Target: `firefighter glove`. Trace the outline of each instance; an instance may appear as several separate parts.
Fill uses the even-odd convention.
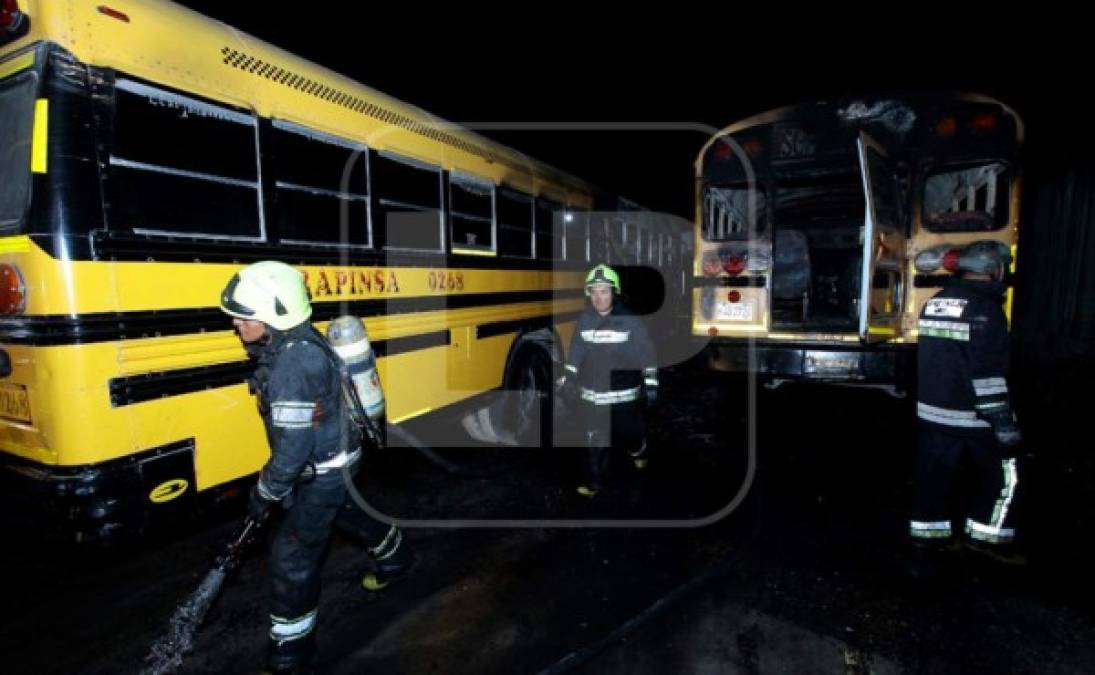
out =
[[[248,510],[248,514],[251,519],[257,522],[262,522],[267,518],[272,507],[277,502],[264,496],[257,485],[251,489]]]

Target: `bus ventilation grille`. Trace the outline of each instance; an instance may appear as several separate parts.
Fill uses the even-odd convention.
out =
[[[326,85],[240,51],[224,46],[221,51],[224,64],[266,79],[364,115],[372,117],[385,123],[395,125],[431,139],[457,148],[463,151],[480,157],[489,162],[497,162],[501,159],[490,151],[426,124],[421,123],[388,109]]]

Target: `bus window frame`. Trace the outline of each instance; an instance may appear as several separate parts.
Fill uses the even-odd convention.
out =
[[[493,181],[460,171],[450,171],[448,185],[448,199],[445,203],[445,218],[448,224],[447,231],[447,244],[449,252],[456,255],[498,255],[497,187]],[[452,208],[452,194],[454,185],[465,185],[480,189],[484,189],[489,192],[491,203],[491,214],[489,218],[489,222],[491,237],[491,246],[486,246],[475,244],[457,244],[453,234],[454,215],[482,222],[482,217],[469,214],[455,212]]]
[[[414,253],[431,253],[444,255],[446,251],[446,236],[445,229],[446,219],[444,170],[439,166],[398,153],[388,150],[376,150],[377,155],[385,159],[403,164],[417,169],[436,173],[438,178],[438,199],[439,207],[436,211],[438,218],[438,248],[425,248],[388,245],[386,235],[382,250],[388,251]],[[375,195],[377,205],[383,201],[396,206],[411,207],[422,212],[426,211],[417,205],[391,200],[383,200],[370,183],[370,193]],[[370,182],[375,177],[370,172]]]
[[[373,232],[372,213],[372,177],[369,147],[365,142],[355,141],[322,131],[282,118],[270,117],[271,127],[276,130],[297,134],[317,141],[331,144],[356,152],[360,151],[365,163],[367,193],[363,195],[349,192],[344,193],[308,186],[285,182],[278,180],[275,163],[274,185],[270,186],[273,190],[285,189],[317,193],[344,201],[348,201],[339,195],[349,195],[354,197],[353,201],[364,201],[366,206],[366,244],[356,244],[278,237],[278,244],[299,245],[321,248],[351,249],[360,250],[373,250],[375,241]]]
[[[758,181],[753,188],[761,197],[763,202],[757,206],[753,224],[746,223],[744,232],[720,238],[708,236],[708,210],[706,206],[708,191],[713,188],[749,191],[750,187],[747,182],[736,182],[721,184],[702,181],[700,197],[702,205],[700,234],[703,242],[718,243],[749,241],[754,239],[767,238],[771,237],[773,207],[771,203],[769,188]]]
[[[188,93],[181,93],[163,86],[148,83],[124,73],[119,73],[113,83],[113,90],[121,89],[137,96],[144,94],[162,94],[162,100],[170,102],[174,99],[184,101],[197,107],[225,113],[228,121],[244,124],[241,120],[231,118],[246,118],[252,128],[254,140],[254,159],[256,166],[256,178],[252,186],[251,182],[203,173],[183,170],[126,159],[115,155],[113,146],[109,148],[104,169],[109,176],[111,167],[119,167],[242,187],[250,187],[255,191],[259,229],[259,236],[218,234],[205,232],[184,232],[151,228],[130,228],[129,231],[136,235],[160,238],[167,237],[217,241],[235,241],[255,243],[268,243],[262,167],[262,152],[260,128],[260,116],[252,109],[245,113],[228,105],[205,100]],[[105,218],[107,230],[113,230],[108,210]],[[116,119],[111,119],[111,128],[116,124]],[[112,102],[112,118],[114,113]]]
[[[590,258],[590,212],[578,206],[568,205],[564,211],[561,257],[564,262],[577,262],[588,263]],[[570,256],[569,243],[572,236],[576,242],[582,242],[582,255],[577,258]],[[569,229],[575,225],[584,225],[583,231],[579,235],[569,235]]]
[[[959,159],[948,161],[926,163],[921,166],[917,187],[916,212],[919,230],[935,235],[971,233],[994,233],[1002,231],[1011,225],[1015,217],[1012,203],[1015,192],[1015,162],[1002,157],[976,159]],[[1007,195],[1003,201],[1007,210],[1007,217],[999,224],[994,224],[992,228],[970,229],[949,229],[931,225],[925,214],[925,205],[927,181],[931,176],[942,173],[951,173],[992,164],[1001,164],[1004,168],[1002,174],[1006,179]]]
[[[496,187],[495,193],[496,217],[496,229],[499,237],[498,248],[498,256],[505,258],[517,260],[536,260],[535,239],[535,197],[516,188],[510,187],[503,184]],[[506,223],[501,222],[498,205],[500,197],[515,202],[526,202],[529,212],[529,226],[527,232],[529,239],[529,255],[525,256],[502,252],[500,244],[501,231]]]
[[[536,196],[534,203],[534,235],[537,239],[534,243],[534,259],[544,261],[562,261],[563,246],[562,241],[562,235],[555,237],[554,226],[556,214],[565,213],[566,207],[564,201],[545,196]],[[537,216],[541,212],[548,212],[551,216],[548,231],[544,234],[552,245],[552,249],[545,253],[539,250],[539,238],[541,234],[540,226],[540,220]],[[558,242],[558,256],[554,249],[554,242]]]
[[[34,119],[36,113],[36,102],[40,93],[42,80],[32,62],[28,67],[15,71],[4,78],[2,82],[6,86],[11,86],[12,90],[24,84],[16,81],[22,78],[28,80],[31,86],[30,125],[30,140],[24,160],[26,185],[25,198],[19,215],[9,221],[0,222],[0,232],[18,232],[24,230],[30,211],[34,196],[34,183],[33,170],[31,164],[33,151]],[[15,58],[25,53],[21,51]]]

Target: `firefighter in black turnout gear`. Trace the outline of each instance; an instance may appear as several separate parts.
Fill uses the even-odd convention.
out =
[[[365,588],[379,588],[387,579],[407,570],[414,558],[399,529],[371,518],[350,499],[343,472],[356,473],[361,455],[361,436],[350,416],[336,354],[310,323],[311,307],[301,273],[280,262],[263,261],[244,268],[230,280],[221,297],[221,310],[234,317],[233,324],[257,366],[252,381],[272,452],[251,495],[250,516],[262,521],[276,504],[286,512],[273,538],[270,565],[272,585],[268,665],[275,673],[306,669],[315,654],[315,631],[320,593],[320,562],[334,525],[364,543],[373,557],[375,570],[363,579]]]
[[[654,348],[643,322],[615,298],[621,291],[619,276],[610,266],[600,264],[588,273],[585,285],[590,304],[578,320],[568,353],[561,385],[566,398],[580,402],[588,450],[584,483],[577,488],[580,495],[593,498],[603,487],[613,450],[628,452],[635,467],[640,470],[646,467],[647,461],[643,406],[652,407],[657,399],[658,378]]]
[[[920,314],[918,349],[918,447],[914,470],[914,497],[909,534],[921,553],[953,549],[956,544],[947,501],[960,463],[969,462],[975,474],[975,490],[970,501],[964,526],[966,547],[1001,562],[1021,564],[1024,558],[1015,551],[1015,501],[1020,475],[1018,463],[1021,435],[1009,402],[1008,378],[1008,323],[1002,307],[1005,289],[1002,279],[1011,259],[1009,249],[999,242],[983,241],[968,245],[960,254],[958,266],[960,276],[929,300]]]

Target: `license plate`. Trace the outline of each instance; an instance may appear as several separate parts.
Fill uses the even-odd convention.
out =
[[[716,319],[735,321],[753,321],[754,317],[753,310],[755,305],[751,302],[741,302],[733,303],[726,301],[719,301],[716,306]]]
[[[27,423],[31,423],[31,418],[29,400],[25,387],[21,385],[0,384],[0,418]]]
[[[859,371],[860,363],[859,358],[854,355],[811,352],[807,352],[805,367],[805,373],[830,374],[853,374]]]

